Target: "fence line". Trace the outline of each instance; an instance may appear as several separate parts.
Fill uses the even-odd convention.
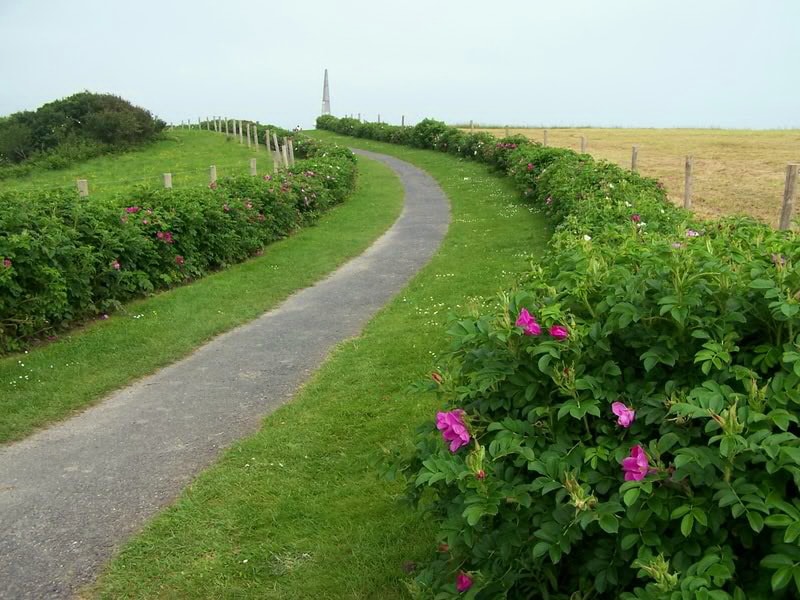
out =
[[[800,169],[800,163],[788,163],[786,169],[786,173],[783,196],[778,228],[782,230],[790,229],[794,211],[794,202],[796,195],[797,182]],[[687,155],[685,159],[684,170],[684,189],[683,206],[690,211],[692,207],[693,181],[693,156]],[[637,172],[640,146],[636,144],[631,147],[631,155],[630,170]],[[586,153],[588,142],[587,136],[581,135],[579,139],[581,153]],[[477,126],[472,119],[468,125],[456,125],[462,129],[469,128],[470,132],[474,132]],[[543,128],[543,146],[548,146],[548,130]],[[506,137],[510,137],[510,126],[505,125],[501,127],[505,132]],[[492,127],[484,127],[484,129],[502,129],[496,125]]]

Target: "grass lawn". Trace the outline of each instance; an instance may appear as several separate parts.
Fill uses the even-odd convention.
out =
[[[95,586],[85,591],[85,597],[120,598],[282,598],[289,599],[396,598],[404,596],[404,562],[425,560],[434,550],[432,530],[415,512],[398,504],[399,486],[381,481],[374,467],[388,449],[409,445],[414,428],[432,417],[437,407],[433,398],[408,392],[408,385],[427,375],[447,343],[444,326],[450,313],[462,313],[493,299],[498,290],[514,285],[517,275],[541,255],[550,233],[542,217],[522,205],[510,182],[479,165],[438,153],[318,133],[323,138],[394,155],[420,166],[437,179],[452,203],[452,223],[441,250],[407,287],[368,324],[362,336],[340,345],[294,400],[267,417],[260,432],[229,449],[218,464],[199,477],[173,506],[160,515],[124,548]]]
[[[203,130],[173,129],[165,133],[165,139],[127,153],[104,156],[88,160],[62,170],[50,170],[38,169],[28,176],[2,181],[3,190],[40,190],[67,187],[75,188],[77,179],[88,179],[90,198],[106,198],[119,194],[130,194],[137,186],[162,187],[162,173],[172,172],[173,187],[177,189],[199,185],[206,185],[209,181],[209,165],[216,164],[218,177],[249,174],[249,158],[256,158],[258,173],[264,174],[272,171],[272,162],[261,143],[258,152],[226,136]]]
[[[347,260],[359,254],[394,222],[402,209],[403,193],[400,181],[390,169],[375,161],[359,159],[360,176],[356,192],[342,204],[323,216],[316,224],[266,248],[263,255],[192,283],[127,305],[106,321],[96,321],[54,343],[0,359],[0,443],[21,438],[35,429],[85,407],[109,392],[180,358],[214,336],[252,319],[275,306],[294,291],[312,284]]]
[[[630,169],[632,145],[638,144],[638,170],[645,175],[655,177],[663,181],[671,199],[682,207],[684,188],[684,164],[686,155],[693,155],[693,209],[700,217],[711,218],[733,214],[748,214],[777,227],[782,201],[787,163],[800,161],[800,130],[652,129],[599,128],[548,128],[548,145],[580,150],[580,136],[587,137],[587,152],[596,158],[608,160]],[[543,128],[511,128],[509,133],[524,135],[535,141],[543,141]],[[503,137],[506,133],[503,128],[475,129]]]

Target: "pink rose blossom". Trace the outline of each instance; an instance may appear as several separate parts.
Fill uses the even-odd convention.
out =
[[[700,233],[692,229],[687,229],[686,232],[686,236],[689,237],[699,237]]]
[[[624,481],[639,481],[645,478],[650,470],[647,456],[642,446],[637,444],[631,448],[630,456],[622,460],[622,468],[625,474]]]
[[[146,218],[142,220],[142,224],[146,225],[149,224],[148,218],[147,220]]]
[[[457,591],[461,593],[465,592],[471,588],[473,584],[473,580],[467,574],[460,570],[456,579],[456,587]]]
[[[486,475],[485,476],[485,472],[483,469],[479,469],[475,475],[478,480],[484,480]]]
[[[120,270],[121,268],[121,266],[118,260],[114,260],[111,264],[112,268],[116,270]]]
[[[552,197],[548,197],[545,202],[548,206],[552,205],[553,201]]]
[[[140,207],[136,206],[132,206],[125,208],[125,211],[130,214],[139,212],[141,210]]]
[[[635,223],[637,223],[641,222],[641,218],[639,214],[632,214],[630,217],[631,221]]]
[[[569,337],[569,332],[565,326],[557,325],[553,325],[549,330],[550,335],[557,340],[562,341]]]
[[[536,336],[541,335],[541,328],[533,316],[524,308],[522,308],[516,321],[515,325],[519,327],[523,328],[525,335]]]
[[[528,163],[527,165],[527,169],[528,171],[532,171],[534,169],[534,165],[532,163]]]
[[[12,266],[12,262],[10,259],[6,258],[3,261],[3,266],[6,268],[11,268]]]
[[[173,243],[172,233],[168,231],[159,231],[156,235],[157,238],[165,243],[169,244]]]
[[[185,262],[184,256],[178,255],[175,257],[175,260],[176,264],[180,266],[184,264]]]
[[[468,444],[470,440],[470,434],[463,420],[465,413],[462,409],[458,409],[448,412],[437,412],[436,426],[442,433],[444,440],[450,442],[450,451],[455,452],[461,447]]]
[[[100,315],[100,319],[103,320],[107,320],[109,319],[109,315],[105,313],[104,313]]]
[[[635,410],[631,409],[621,402],[615,402],[611,405],[613,414],[618,417],[617,424],[624,428],[628,428],[633,422],[635,418]]]

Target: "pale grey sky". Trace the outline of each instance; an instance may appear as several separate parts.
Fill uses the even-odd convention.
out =
[[[363,0],[208,1],[199,0],[0,0],[0,114],[35,108],[45,102],[86,89],[120,95],[172,122],[219,114],[309,128],[320,110],[323,70],[329,68],[333,114],[361,113],[364,118],[414,122],[428,116],[451,122],[468,121],[519,124],[670,127],[706,126],[759,128],[800,127],[800,0],[405,0],[398,2]]]

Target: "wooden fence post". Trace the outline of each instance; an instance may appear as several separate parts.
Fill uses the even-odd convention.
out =
[[[277,173],[280,167],[280,153],[276,150],[272,152],[273,162],[273,173]]]
[[[290,163],[293,167],[295,164],[295,160],[293,144],[293,139],[290,138],[288,141],[288,147]]]
[[[586,153],[587,142],[586,137],[587,136],[581,136],[580,139],[580,151],[582,154]]]
[[[288,152],[286,140],[284,137],[284,144],[281,149],[281,152],[282,156],[281,156],[283,164],[288,168],[290,166],[288,158]]]
[[[505,137],[508,138],[509,136],[509,127],[507,126],[505,126]]]
[[[247,136],[247,142],[248,148],[252,148],[251,133],[251,125],[248,121],[246,129],[247,133],[246,138]]]
[[[405,118],[403,114],[401,117],[401,127],[404,127],[405,125]]]
[[[470,120],[470,131],[474,131],[474,125],[473,120]]]
[[[693,158],[687,155],[685,161],[685,174],[684,197],[684,209],[690,210],[692,206],[692,180]]]
[[[88,180],[84,179],[77,179],[77,189],[80,197],[86,197],[89,195],[88,184]]]
[[[211,165],[209,169],[209,175],[210,183],[216,183],[217,179],[217,174],[216,167],[215,165]]]
[[[170,189],[173,187],[172,182],[172,174],[170,173],[163,173],[163,185],[165,189]]]
[[[799,165],[795,163],[791,163],[787,165],[782,211],[780,218],[779,229],[783,230],[790,229],[793,211],[793,206]]]
[[[268,128],[265,132],[265,140],[266,150],[269,155],[271,151],[270,130]]]
[[[272,132],[272,138],[274,149],[274,151],[280,155],[280,149],[278,139],[276,133]],[[279,167],[280,165],[280,156],[278,161]]]
[[[225,129],[224,134],[225,132],[226,137],[230,137],[229,129],[228,125],[228,121],[227,118],[224,122],[225,127],[223,128]]]
[[[242,144],[244,143],[244,136],[242,126],[242,122],[240,119],[238,122],[238,127],[239,143]]]
[[[253,140],[255,151],[256,152],[258,152],[259,148],[258,135],[258,129],[256,125],[254,123],[253,128]]]
[[[632,145],[631,162],[631,171],[636,172],[637,168],[638,160],[638,145]]]
[[[257,169],[256,158],[251,158],[250,161],[250,175],[252,176],[256,176],[257,174]]]
[[[546,128],[543,133],[543,146],[546,147],[548,146],[548,131]]]
[[[379,114],[378,112],[377,119],[377,123],[380,124],[381,122],[380,112]]]

